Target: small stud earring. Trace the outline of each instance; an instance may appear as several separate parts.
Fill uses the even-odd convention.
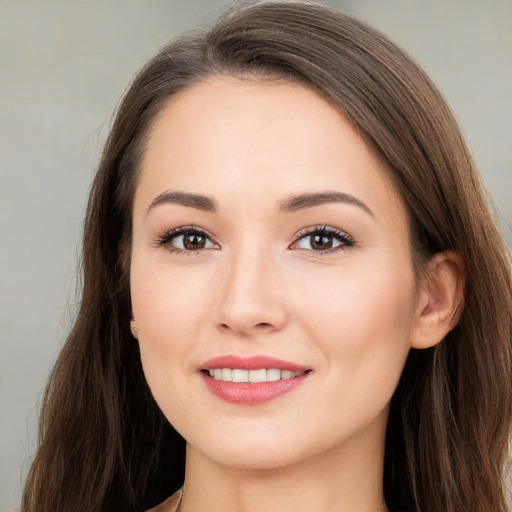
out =
[[[138,340],[138,330],[137,328],[135,319],[132,318],[130,321],[130,329],[133,337]]]

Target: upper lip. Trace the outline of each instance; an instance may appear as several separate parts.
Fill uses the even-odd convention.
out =
[[[288,370],[294,372],[300,372],[308,370],[307,367],[291,362],[264,355],[257,355],[249,357],[241,357],[233,355],[223,355],[208,360],[199,368],[204,370],[224,368],[252,370],[261,369],[271,369]]]

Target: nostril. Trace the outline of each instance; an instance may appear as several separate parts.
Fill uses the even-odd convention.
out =
[[[272,325],[269,323],[258,323],[256,326],[256,327],[260,328],[264,328],[269,327]]]
[[[262,322],[255,325],[254,324],[254,328],[261,329],[272,327],[272,323]],[[231,328],[228,324],[224,323],[222,323],[218,326],[223,330],[231,330]]]

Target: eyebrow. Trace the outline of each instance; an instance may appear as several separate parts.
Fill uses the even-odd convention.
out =
[[[217,211],[217,205],[214,199],[201,195],[177,191],[168,192],[170,191],[161,194],[154,199],[147,209],[147,214],[156,207],[162,204],[176,204],[196,209],[207,212],[211,212],[213,213]]]
[[[303,194],[288,198],[280,204],[280,210],[284,212],[295,212],[304,209],[310,208],[321,205],[331,203],[343,203],[353,205],[360,208],[373,217],[374,215],[370,208],[363,202],[357,198],[349,194],[337,192],[323,192],[319,193]]]
[[[287,213],[301,210],[325,204],[334,203],[343,203],[353,205],[360,208],[373,217],[374,215],[370,208],[363,202],[357,198],[349,194],[338,192],[323,192],[321,193],[308,193],[290,197],[280,203],[280,211]],[[176,204],[196,209],[207,212],[214,213],[218,211],[216,200],[203,195],[177,191],[169,191],[161,194],[154,199],[147,209],[147,214],[156,207],[162,204]]]

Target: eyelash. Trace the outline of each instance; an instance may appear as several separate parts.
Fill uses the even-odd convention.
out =
[[[301,249],[318,256],[322,256],[336,252],[340,250],[347,250],[353,247],[355,243],[352,237],[345,232],[329,226],[325,225],[321,227],[317,226],[307,228],[301,231],[296,235],[295,240],[290,247],[292,247],[308,237],[315,235],[322,235],[336,239],[340,244],[336,246],[325,250]],[[170,230],[163,235],[159,237],[156,243],[156,247],[166,247],[169,252],[178,255],[193,255],[199,253],[206,248],[193,250],[181,249],[171,245],[172,240],[179,236],[194,235],[203,237],[215,245],[219,246],[206,231],[191,225],[192,226],[184,226]]]
[[[193,235],[200,236],[212,241],[212,237],[205,231],[192,225],[188,226],[184,226],[170,230],[158,238],[156,245],[159,247],[166,247],[169,252],[178,255],[191,255],[198,254],[202,249],[190,250],[177,248],[171,245],[172,240],[182,235]],[[215,242],[211,242],[217,245]]]
[[[300,231],[296,236],[296,240],[293,242],[292,246],[297,244],[308,237],[312,237],[314,235],[322,235],[336,239],[339,243],[338,246],[324,250],[304,249],[315,256],[323,256],[331,254],[340,250],[348,250],[355,246],[355,240],[347,233],[331,226],[325,225],[321,227],[318,226],[306,228]]]

